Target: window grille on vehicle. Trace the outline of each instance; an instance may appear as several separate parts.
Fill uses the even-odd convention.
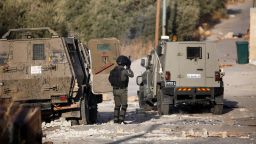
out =
[[[187,47],[187,59],[198,59],[196,58],[202,59],[202,47]]]
[[[6,63],[8,59],[8,54],[4,53],[0,53],[0,65],[2,65],[6,64]]]
[[[33,44],[33,60],[44,60],[45,58],[44,48],[44,44]]]
[[[102,51],[110,51],[112,49],[111,45],[107,44],[98,44],[97,46],[97,50]]]

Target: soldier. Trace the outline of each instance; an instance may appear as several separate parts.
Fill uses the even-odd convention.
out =
[[[124,123],[125,116],[128,105],[127,104],[127,89],[129,81],[129,77],[133,77],[134,76],[133,72],[130,68],[131,62],[129,58],[125,56],[122,55],[118,57],[116,61],[118,65],[110,72],[109,80],[113,88],[113,92],[115,104],[114,113],[114,123]]]

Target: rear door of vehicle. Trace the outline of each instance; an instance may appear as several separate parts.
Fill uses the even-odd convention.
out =
[[[117,58],[120,54],[119,46],[119,42],[120,41],[115,38],[105,38],[101,39],[93,39],[88,42],[88,46],[90,50],[91,56],[91,62],[92,76],[92,80],[93,92],[96,93],[101,93],[108,92],[112,91],[112,88],[108,80],[109,74],[111,70],[115,67]]]
[[[187,43],[180,43],[179,46],[179,51],[177,55],[179,57],[177,62],[179,63],[179,72],[178,77],[180,82],[180,86],[188,86],[190,87],[205,86],[206,83],[205,78],[206,73],[205,66],[205,49],[206,45],[203,43],[190,42],[192,43],[185,42]]]

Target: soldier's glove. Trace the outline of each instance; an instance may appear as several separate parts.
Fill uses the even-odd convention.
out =
[[[129,59],[127,59],[126,65],[129,70],[131,65],[131,60]]]

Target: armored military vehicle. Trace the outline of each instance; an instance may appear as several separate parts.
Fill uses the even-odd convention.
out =
[[[150,111],[156,105],[159,114],[169,114],[177,106],[183,104],[194,104],[196,103],[211,104],[213,114],[221,114],[223,107],[223,92],[224,90],[222,78],[223,74],[220,70],[215,53],[215,48],[216,46],[214,42],[171,42],[163,40],[158,48],[152,51],[150,55],[148,55],[146,59],[142,59],[141,65],[147,69],[142,75],[137,77],[137,84],[139,85],[138,98],[139,96],[140,107]]]
[[[98,78],[103,73],[109,69],[113,68],[117,55],[119,55],[118,46],[119,41],[116,39],[106,39],[102,40],[98,39],[96,43],[91,43],[90,48],[84,47],[82,43],[75,37],[59,37],[57,33],[49,28],[31,28],[29,29],[11,29],[4,35],[0,41],[0,100],[6,99],[10,99],[14,102],[18,102],[24,105],[36,105],[40,106],[43,113],[48,111],[52,115],[58,114],[65,118],[78,121],[82,124],[86,124],[95,123],[97,116],[97,103],[102,102],[102,93],[112,90],[103,89],[97,90],[97,85],[94,80]],[[102,87],[110,87],[107,78],[101,78],[101,82],[97,83]]]

